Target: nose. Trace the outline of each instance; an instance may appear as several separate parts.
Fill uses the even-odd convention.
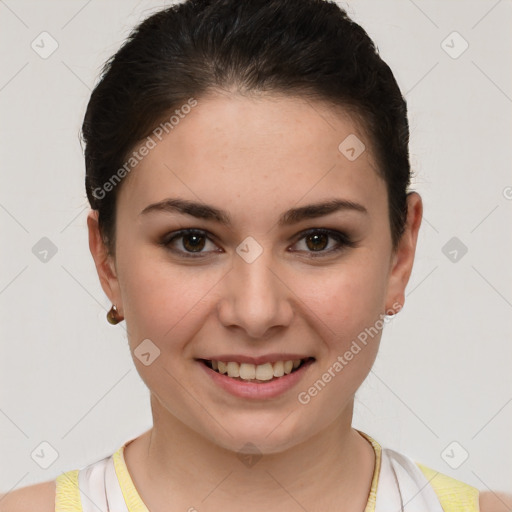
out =
[[[269,251],[265,251],[253,262],[249,263],[239,256],[235,255],[233,266],[223,281],[222,294],[218,304],[218,316],[221,323],[227,328],[233,329],[238,328],[245,331],[245,336],[256,339],[264,339],[269,336],[277,329],[285,327],[289,325],[293,316],[293,293],[286,282],[285,276],[280,271],[280,267],[273,262]]]

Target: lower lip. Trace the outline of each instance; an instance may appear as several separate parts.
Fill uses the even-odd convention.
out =
[[[266,399],[276,397],[286,392],[296,385],[303,377],[311,365],[316,360],[312,359],[306,362],[295,371],[291,373],[270,381],[258,383],[241,381],[216,372],[201,361],[196,361],[212,380],[223,389],[233,395],[241,398],[258,399]]]

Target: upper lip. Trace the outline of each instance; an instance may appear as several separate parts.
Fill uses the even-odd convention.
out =
[[[306,356],[301,354],[279,353],[272,354],[268,354],[263,356],[255,357],[239,354],[222,354],[198,359],[221,361],[226,362],[232,362],[245,363],[259,365],[269,362],[273,363],[279,361],[314,359],[312,356]]]

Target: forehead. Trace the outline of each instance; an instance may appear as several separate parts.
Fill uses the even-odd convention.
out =
[[[370,141],[352,117],[340,107],[335,108],[324,103],[292,97],[276,96],[249,97],[221,94],[197,99],[197,105],[175,119],[172,129],[160,136],[161,140],[153,136],[155,143],[125,179],[118,198],[118,208],[129,208],[134,215],[140,213],[145,206],[169,196],[179,196],[216,204],[223,208],[230,204],[243,204],[254,213],[273,204],[296,204],[303,198],[311,201],[335,195],[360,202],[385,201],[385,185],[376,172]]]

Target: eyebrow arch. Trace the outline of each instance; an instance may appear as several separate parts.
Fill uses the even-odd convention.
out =
[[[168,198],[159,202],[149,205],[142,210],[138,215],[145,215],[151,212],[163,212],[187,214],[202,219],[215,221],[229,227],[232,226],[230,215],[226,212],[210,205],[179,198]],[[325,201],[311,204],[301,207],[289,209],[280,216],[278,223],[281,227],[295,224],[305,220],[324,216],[339,211],[355,211],[364,214],[368,214],[367,209],[362,205],[352,201],[341,199],[333,199]]]

